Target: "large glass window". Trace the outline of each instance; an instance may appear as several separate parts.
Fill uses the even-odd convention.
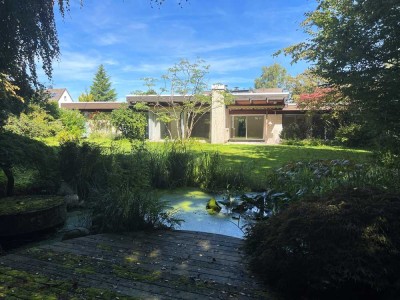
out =
[[[260,116],[232,116],[231,125],[231,138],[234,139],[264,139],[264,116],[262,115]]]

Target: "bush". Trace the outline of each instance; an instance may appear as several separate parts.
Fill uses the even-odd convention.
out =
[[[264,221],[258,223],[247,233],[245,245],[252,269],[260,274],[267,284],[292,299],[308,298],[315,299],[394,299],[400,294],[400,251],[400,221],[398,217],[400,213],[400,194],[393,195],[378,189],[348,189],[338,188],[326,196],[316,197],[291,204],[286,210]]]
[[[62,125],[59,120],[56,120],[53,116],[49,114],[42,108],[37,105],[30,105],[26,112],[22,113],[18,116],[10,116],[5,126],[5,129],[16,134],[31,138],[43,138],[48,137],[55,136],[58,131],[62,130]]]
[[[111,124],[117,128],[121,132],[123,137],[130,139],[135,139],[144,140],[146,133],[147,119],[145,113],[141,112],[137,112],[127,107],[122,107],[111,112]]]
[[[304,122],[295,122],[288,125],[289,126],[284,126],[284,127],[280,135],[281,138],[287,140],[301,140],[306,138],[307,136],[307,130],[306,123]]]
[[[85,130],[86,120],[84,116],[77,110],[73,110],[61,109],[60,114],[60,119],[64,127],[65,133],[63,133],[62,137],[64,137],[64,140],[61,139],[62,142],[73,140],[78,140],[84,134]],[[66,140],[65,139],[66,136],[69,136]]]
[[[339,127],[335,134],[335,141],[340,144],[351,147],[363,147],[371,145],[372,136],[370,132],[366,127],[355,123],[353,123],[348,125]]]
[[[94,209],[94,218],[93,223],[97,232],[119,232],[130,231],[173,226],[179,224],[179,220],[173,218],[173,216],[166,211],[168,207],[166,202],[162,201],[152,192],[135,188],[131,185],[125,182],[116,187],[110,187],[103,189],[97,194]]]
[[[102,156],[100,148],[94,145],[88,143],[84,143],[81,145],[75,142],[67,142],[60,145],[59,156],[61,177],[66,182],[75,190],[81,199],[87,199],[89,195],[91,186],[94,184],[105,184],[106,178],[106,168],[103,166],[110,160],[107,156]]]

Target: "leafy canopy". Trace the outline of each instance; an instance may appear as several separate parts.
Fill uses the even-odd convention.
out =
[[[373,0],[317,0],[318,6],[314,11],[308,12],[302,26],[310,38],[305,41],[282,50],[293,57],[293,63],[303,59],[312,63],[315,69],[315,73],[325,79],[329,85],[338,87],[343,95],[348,98],[352,107],[359,111],[362,118],[374,126],[381,136],[388,137],[387,142],[392,143],[391,149],[399,149],[400,139],[400,120],[397,115],[400,108],[400,51],[400,4],[398,0],[377,1]]]
[[[266,66],[262,67],[262,73],[260,77],[255,79],[255,88],[279,88],[288,89],[289,82],[291,77],[290,76],[285,68],[279,64],[275,63],[270,66],[266,67]]]
[[[115,101],[117,100],[117,95],[115,89],[111,89],[111,85],[110,78],[106,73],[105,69],[103,65],[100,65],[95,75],[92,86],[90,88],[90,94],[93,97],[94,101],[100,101],[104,102]]]
[[[166,127],[171,138],[175,138],[173,132],[176,132],[176,138],[181,139],[185,139],[190,138],[195,124],[207,113],[211,111],[211,94],[205,92],[208,86],[207,81],[207,76],[209,72],[209,67],[204,60],[199,59],[194,62],[183,59],[167,70],[169,71],[161,77],[164,84],[159,94],[153,98],[156,100],[151,104],[139,101],[135,106],[136,109],[150,111],[156,116],[157,120],[175,127]],[[157,80],[153,78],[145,78],[145,84],[148,88],[147,92],[141,92],[140,95],[154,95],[154,90]],[[223,92],[223,102],[219,105],[223,105],[233,99],[229,94]],[[164,98],[160,99],[163,95],[164,93]]]

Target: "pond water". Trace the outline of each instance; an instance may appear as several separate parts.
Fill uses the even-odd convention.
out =
[[[221,204],[222,210],[218,213],[210,214],[206,209],[206,205],[211,198],[215,198],[217,201],[222,200],[222,195],[214,195],[206,193],[194,188],[183,188],[185,189],[180,189],[164,191],[161,192],[161,199],[168,201],[171,207],[177,211],[175,217],[184,220],[181,225],[176,227],[177,230],[185,230],[206,232],[226,235],[241,238],[244,236],[243,228],[246,224],[246,222],[236,214],[233,214]]]

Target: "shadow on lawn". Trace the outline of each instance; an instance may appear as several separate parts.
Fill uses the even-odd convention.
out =
[[[227,164],[229,166],[235,168],[242,168],[243,165],[250,166],[255,173],[260,173],[267,172],[273,168],[279,167],[287,163],[294,161],[304,161],[324,159],[345,159],[362,162],[368,160],[370,153],[369,151],[342,148],[326,147],[313,147],[278,145],[274,146],[270,145],[223,145],[213,149],[209,147],[208,151],[219,151],[221,156]]]

